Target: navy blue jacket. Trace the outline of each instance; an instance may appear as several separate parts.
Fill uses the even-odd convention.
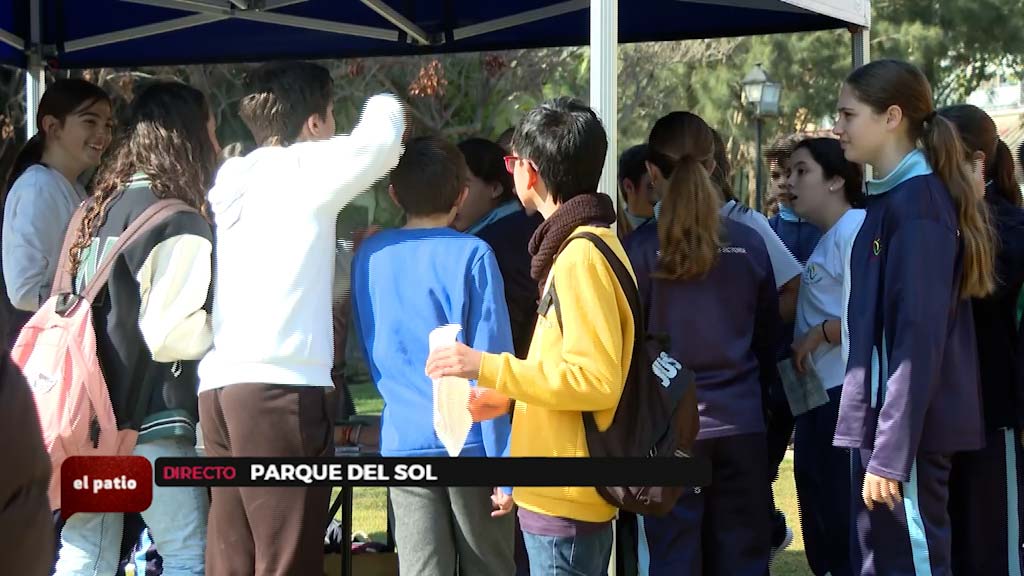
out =
[[[479,230],[476,235],[490,246],[494,253],[504,281],[505,293],[509,314],[515,353],[518,358],[525,358],[530,345],[537,316],[538,284],[530,275],[531,257],[528,250],[529,239],[544,220],[540,214],[529,215],[521,209],[499,219]]]
[[[835,440],[838,447],[873,449],[867,472],[899,481],[908,481],[914,459],[921,452],[949,453],[982,448],[984,439],[975,328],[970,299],[962,298],[963,244],[959,237],[957,211],[946,186],[931,170],[921,152],[915,150],[885,180],[868,182],[867,216],[852,248],[850,266],[851,292],[846,316],[849,328],[849,355]]]
[[[996,290],[991,296],[973,301],[973,311],[976,328],[985,423],[988,430],[1019,426],[1023,415],[1016,408],[1024,395],[1018,385],[1016,356],[1019,352],[1016,313],[1017,300],[1024,278],[1024,210],[1014,205],[994,190],[987,189],[986,199],[997,238],[997,247],[995,267],[997,279]]]
[[[696,373],[700,423],[699,439],[764,432],[762,393],[778,379],[775,357],[781,322],[778,309],[778,297],[773,270],[763,239],[754,229],[728,218],[722,218],[724,242],[717,261],[705,277],[697,280],[680,281],[651,278],[656,269],[659,244],[655,221],[645,223],[624,240],[624,246],[634,270],[647,317],[647,332],[653,334],[667,334],[670,338],[670,354]]]

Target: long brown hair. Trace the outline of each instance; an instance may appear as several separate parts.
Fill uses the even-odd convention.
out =
[[[716,262],[722,242],[722,227],[720,215],[721,193],[713,183],[705,164],[715,156],[715,139],[711,128],[697,115],[687,112],[673,112],[658,120],[652,129],[648,142],[650,160],[669,181],[662,198],[662,205],[657,224],[659,243],[658,270],[654,273],[655,277],[678,280],[698,279],[706,275]]]
[[[964,146],[953,122],[935,112],[931,87],[923,73],[913,65],[899,60],[880,60],[864,65],[851,73],[846,82],[859,100],[872,108],[875,113],[882,114],[892,106],[899,107],[908,126],[908,134],[914,143],[920,141],[931,166],[945,184],[957,208],[959,225],[964,247],[964,266],[961,284],[961,297],[984,297],[994,289],[994,237],[985,203],[974,193],[971,177],[964,156]]]
[[[968,152],[980,151],[985,154],[985,178],[992,181],[995,191],[1017,207],[1024,205],[1020,190],[1015,179],[1012,155],[1007,145],[1000,138],[995,122],[984,110],[970,104],[962,104],[945,107],[939,110],[939,114],[953,122]]]
[[[116,144],[110,160],[101,167],[94,189],[93,201],[87,211],[76,240],[70,251],[70,269],[72,276],[76,275],[83,254],[103,220],[109,207],[136,174],[141,173],[149,177],[151,188],[158,198],[174,198],[182,200],[206,216],[206,196],[216,165],[216,152],[207,130],[210,113],[205,96],[198,90],[182,83],[161,81],[146,88],[132,103],[129,123]]]

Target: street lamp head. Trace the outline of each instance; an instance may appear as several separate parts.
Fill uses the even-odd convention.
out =
[[[770,116],[777,115],[779,111],[779,104],[781,93],[781,84],[770,81],[768,76],[761,63],[757,63],[753,69],[742,79],[743,95],[746,105],[753,108],[756,116]]]

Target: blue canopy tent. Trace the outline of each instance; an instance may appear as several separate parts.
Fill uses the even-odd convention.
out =
[[[43,87],[43,68],[76,68],[257,61],[298,58],[312,59],[477,51],[591,44],[591,104],[605,122],[609,135],[609,155],[602,184],[604,190],[615,190],[614,155],[616,148],[616,66],[618,42],[655,41],[850,28],[852,36],[854,66],[868,59],[869,0],[624,0],[620,17],[618,0],[517,0],[513,2],[484,2],[477,0],[8,0],[0,4],[0,63],[28,69],[26,87],[27,117],[32,118]],[[25,123],[30,134],[34,132],[34,122]]]

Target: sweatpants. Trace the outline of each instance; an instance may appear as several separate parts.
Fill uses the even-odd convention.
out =
[[[299,574],[321,574],[323,569],[324,539],[327,524],[330,492],[330,486],[304,487],[213,487],[209,519],[206,563],[207,573],[219,576],[287,576]],[[214,457],[327,457],[333,455],[333,405],[327,401],[327,388],[246,383],[233,385],[201,393],[199,400],[206,456]]]
[[[764,432],[699,440],[694,444],[694,456],[710,459],[712,467],[712,484],[703,488],[687,489],[672,510],[665,517],[643,516],[638,518],[638,542],[639,574],[653,576],[673,576],[681,574],[711,576],[763,576],[768,569],[770,540],[769,484],[768,480]]]
[[[950,482],[949,511],[952,522],[952,556],[953,572],[958,575],[991,574],[1022,576],[1022,545],[1020,520],[1023,515],[1021,507],[1021,448],[1018,434],[1012,429],[1001,429],[987,433],[986,446],[983,450],[959,453],[953,456]]]
[[[851,474],[850,449],[832,446],[839,410],[841,390],[841,386],[828,390],[829,402],[795,418],[794,471],[801,527],[808,564],[814,576],[849,576],[853,573],[850,562],[850,478]]]
[[[391,487],[389,493],[394,512],[394,532],[401,574],[442,576],[469,575],[512,576],[516,571],[514,557],[514,512],[495,518],[491,518],[493,489],[484,487]]]
[[[902,499],[892,511],[885,504],[875,503],[873,511],[868,511],[862,499],[863,482],[871,454],[870,450],[851,450],[852,469],[851,498],[856,529],[851,542],[851,559],[856,573],[862,576],[951,576],[951,524],[948,511],[949,485],[952,459],[950,454],[919,453],[912,466],[910,480],[901,485]]]

